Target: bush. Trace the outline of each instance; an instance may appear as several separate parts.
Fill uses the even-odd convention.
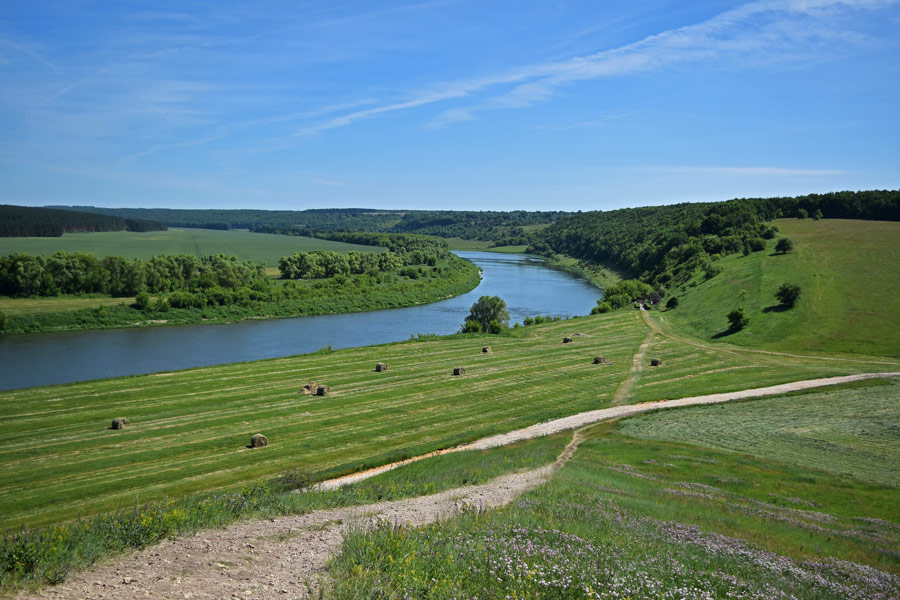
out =
[[[776,299],[783,305],[790,308],[794,307],[801,293],[801,289],[799,285],[788,283],[783,283],[775,294]]]
[[[807,210],[803,208],[799,208],[797,212],[797,218],[800,219],[804,219],[808,218],[809,215]]]
[[[793,249],[793,242],[789,238],[783,237],[777,241],[775,248],[776,251],[785,254]]]
[[[591,310],[591,314],[602,314],[610,312],[613,310],[612,306],[608,302],[602,301],[598,301],[597,305]]]
[[[675,309],[678,305],[678,301],[677,297],[673,297],[675,296],[669,298],[666,304],[666,308],[669,310]]]
[[[139,310],[143,311],[147,310],[150,305],[151,297],[147,292],[141,292],[136,295],[135,301],[135,307]]]
[[[482,332],[482,328],[480,323],[476,320],[467,318],[462,326],[461,333],[478,333]]]
[[[749,324],[749,319],[744,312],[743,308],[739,307],[731,311],[727,316],[730,326],[730,330],[736,332],[741,330]]]

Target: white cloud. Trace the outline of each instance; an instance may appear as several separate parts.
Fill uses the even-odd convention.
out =
[[[578,81],[631,74],[700,61],[715,61],[747,67],[752,64],[764,64],[819,56],[828,40],[847,39],[848,32],[841,31],[841,19],[835,16],[839,11],[870,9],[896,4],[898,0],[795,0],[787,2],[764,0],[746,4],[724,12],[700,23],[662,32],[623,46],[561,61],[531,65],[492,76],[446,84],[405,101],[348,113],[300,130],[298,134],[308,134],[350,125],[358,121],[379,115],[468,97],[495,88],[507,88],[474,104],[445,110],[428,124],[432,127],[440,127],[456,122],[472,120],[479,111],[527,107],[549,99],[560,86]]]

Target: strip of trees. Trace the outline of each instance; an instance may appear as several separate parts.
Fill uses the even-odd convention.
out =
[[[131,231],[147,231],[166,230],[167,226],[163,222],[140,219],[128,219],[120,217],[66,210],[8,205],[0,205],[0,237],[59,237],[65,233],[78,232]]]

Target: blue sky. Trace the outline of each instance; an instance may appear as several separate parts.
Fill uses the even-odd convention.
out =
[[[900,2],[887,0],[699,1],[444,1],[108,2],[6,0],[0,6],[0,203],[197,208],[304,208],[335,207],[606,210],[618,207],[858,189],[900,189]]]

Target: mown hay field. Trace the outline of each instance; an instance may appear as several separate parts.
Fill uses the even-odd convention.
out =
[[[833,360],[781,360],[764,368],[737,369],[756,360],[752,352],[727,354],[724,370],[715,369],[717,352],[704,347],[653,347],[662,337],[652,333],[637,312],[625,311],[516,329],[502,336],[471,335],[433,338],[264,361],[5,392],[0,395],[0,515],[2,528],[58,522],[143,503],[239,486],[297,469],[321,476],[341,474],[587,410],[609,406],[618,387],[635,376],[630,394],[620,394],[620,401],[652,400],[731,390],[852,372],[893,370],[880,362],[861,363]],[[662,367],[649,367],[650,352],[634,364],[633,357],[649,334],[654,336],[650,348],[664,359]],[[299,389],[311,380],[331,388],[327,396],[300,395]],[[263,433],[270,443],[266,448],[248,449],[251,435]],[[132,425],[121,432],[108,429],[112,418],[127,417]],[[612,365],[591,365],[597,354],[608,358]],[[451,376],[453,367],[465,367],[465,376]],[[375,372],[377,362],[387,363],[389,371]],[[480,352],[488,341],[493,353]],[[573,336],[573,343],[562,344],[564,336]]]
[[[71,252],[85,252],[99,256],[118,255],[128,258],[148,259],[155,255],[182,254],[202,256],[218,254],[230,254],[242,259],[266,264],[271,267],[277,267],[280,258],[295,252],[306,252],[317,249],[345,253],[351,250],[364,251],[383,251],[382,248],[295,236],[255,233],[244,230],[217,230],[186,228],[171,228],[167,231],[143,232],[113,232],[67,233],[60,237],[41,238],[35,237],[14,237],[0,238],[0,256],[15,253],[25,253],[33,255],[48,255],[60,250]]]

